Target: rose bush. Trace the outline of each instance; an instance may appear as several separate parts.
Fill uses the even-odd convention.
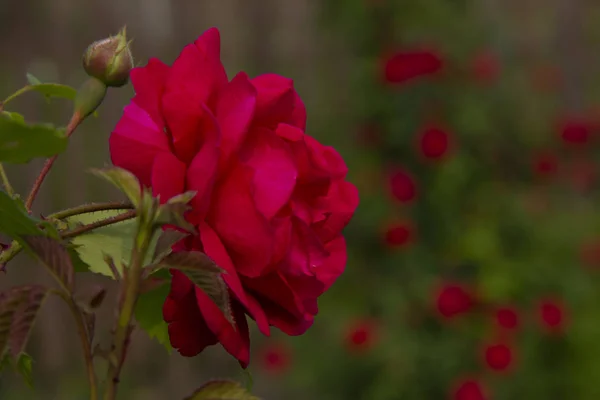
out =
[[[271,325],[290,335],[302,334],[310,327],[318,311],[317,298],[324,293],[342,272],[346,262],[346,244],[341,232],[352,216],[358,204],[357,188],[345,181],[347,169],[343,159],[333,148],[323,145],[305,133],[306,110],[291,80],[270,73],[251,79],[242,71],[229,81],[220,59],[220,38],[218,30],[213,27],[185,48],[171,67],[156,59],[130,73],[136,93],[110,137],[110,150],[113,163],[130,171],[164,201],[185,191],[197,191],[187,219],[196,226],[199,234],[184,245],[188,249],[203,251],[227,272],[223,277],[230,291],[233,324],[209,297],[180,272],[172,271],[171,291],[164,304],[163,315],[168,324],[171,343],[184,356],[194,356],[207,346],[220,342],[245,368],[249,361],[249,338],[246,314],[255,320],[261,333],[269,335]]]

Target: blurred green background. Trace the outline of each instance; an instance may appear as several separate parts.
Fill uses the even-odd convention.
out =
[[[242,69],[253,75],[272,71],[292,78],[308,109],[308,133],[343,153],[362,202],[348,230],[349,260],[346,272],[320,302],[320,311],[313,328],[301,337],[289,338],[276,332],[269,340],[252,332],[254,393],[268,400],[364,400],[599,399],[600,395],[600,229],[598,166],[600,123],[600,2],[593,0],[217,0],[191,1],[149,0],[1,0],[0,5],[0,90],[5,96],[26,84],[25,73],[75,86],[84,80],[80,57],[88,43],[116,32],[126,23],[139,66],[153,55],[171,63],[181,49],[211,25],[221,29],[223,61],[230,75]],[[0,376],[0,399],[85,399],[86,391],[84,371],[71,320],[62,305],[49,301],[39,318],[29,350],[34,358],[34,391],[10,374]],[[43,213],[88,201],[116,199],[117,194],[85,172],[86,167],[101,167],[109,162],[107,139],[133,89],[111,90],[96,119],[91,118],[80,128],[43,188],[37,211]],[[122,399],[180,399],[209,378],[247,379],[233,359],[217,346],[192,360],[169,354],[138,331],[123,376]],[[15,108],[32,120],[66,124],[70,105],[31,97],[15,100]],[[0,279],[0,287],[46,278],[42,270],[20,257]],[[8,169],[20,193],[29,188],[43,161]],[[107,303],[99,330],[106,332],[113,311]],[[83,288],[102,283],[95,277],[83,277]]]

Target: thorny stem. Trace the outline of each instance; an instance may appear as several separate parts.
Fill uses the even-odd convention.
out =
[[[136,210],[132,210],[119,215],[94,222],[68,231],[61,232],[61,238],[72,238],[95,229],[120,222],[136,217]],[[7,249],[0,253],[0,266],[4,265],[11,260],[22,250],[22,246],[17,241],[13,241]],[[80,211],[86,206],[81,206],[71,209],[67,209],[51,215],[47,218],[57,218],[57,215],[62,215],[62,218],[87,212],[91,212],[93,211],[73,212],[78,209]],[[96,204],[94,211],[100,211],[108,209],[118,209],[116,208],[100,208],[101,204]],[[121,203],[125,207],[129,207],[129,204]],[[107,203],[112,206],[112,203]]]
[[[15,192],[14,191],[3,166],[0,162],[0,177],[8,195],[13,198]]]
[[[101,220],[75,228],[71,230],[61,233],[61,238],[70,238],[75,237],[98,228],[106,226],[131,219],[136,217],[137,213],[135,210],[131,210],[122,214],[112,217]]]
[[[85,204],[71,208],[67,209],[48,215],[47,219],[48,218],[58,219],[62,219],[77,215],[101,211],[114,210],[122,210],[133,209],[134,207],[131,203],[121,202],[108,202],[106,203],[95,203]]]
[[[26,209],[30,212],[34,201],[39,191],[44,180],[48,174],[54,163],[58,157],[58,155],[55,155],[47,160],[35,181],[25,203]],[[80,113],[75,112],[67,126],[65,134],[67,138],[70,137],[75,130],[84,119]]]
[[[136,237],[135,237],[130,266],[121,285],[121,290],[122,296],[120,302],[120,308],[119,312],[109,359],[109,366],[107,371],[106,388],[104,395],[104,400],[115,400],[119,381],[120,372],[125,359],[129,337],[131,332],[131,323],[133,316],[136,303],[139,296],[141,280],[143,269],[143,263],[150,246],[150,242],[152,237],[152,227],[147,224],[141,216],[138,220],[138,227]]]
[[[70,294],[57,290],[53,292],[60,296],[67,304],[69,308],[77,326],[78,334],[80,338],[86,367],[90,389],[90,400],[98,400],[98,391],[97,378],[94,366],[92,347],[92,339],[89,332],[80,309]]]

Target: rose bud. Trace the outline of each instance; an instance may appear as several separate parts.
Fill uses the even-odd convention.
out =
[[[96,78],[103,82],[106,86],[113,87],[119,87],[124,85],[128,82],[130,70],[133,68],[133,59],[126,36],[125,27],[117,35],[94,42],[86,50],[83,57],[83,65],[86,72],[89,76]]]

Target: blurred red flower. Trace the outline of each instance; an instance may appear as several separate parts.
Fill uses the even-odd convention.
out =
[[[274,343],[268,343],[259,351],[261,364],[262,368],[267,372],[273,374],[281,374],[287,372],[291,364],[292,352],[288,345],[282,342],[276,342]]]
[[[419,147],[423,156],[430,159],[438,159],[444,156],[448,152],[450,144],[450,134],[445,130],[436,126],[431,126],[424,129],[419,135]]]
[[[413,178],[407,171],[398,169],[391,174],[389,183],[390,183],[392,195],[399,201],[403,203],[406,203],[414,200],[417,194],[416,184]]]
[[[487,84],[495,82],[498,78],[500,74],[500,63],[496,55],[492,52],[487,50],[476,54],[471,63],[471,72],[473,79],[480,83]]]
[[[377,341],[378,324],[373,319],[360,319],[351,322],[347,328],[346,333],[346,346],[349,352],[360,353],[370,350],[374,346]]]
[[[542,328],[549,333],[561,333],[564,327],[565,321],[565,313],[564,306],[561,301],[554,299],[545,299],[540,302],[538,310],[539,312],[540,321]]]
[[[487,400],[488,398],[485,393],[485,389],[480,381],[473,379],[465,379],[457,384],[451,396],[452,400]]]
[[[474,301],[472,293],[463,285],[455,283],[446,283],[438,290],[436,302],[438,312],[445,318],[451,318],[467,312],[473,307]]]
[[[561,128],[561,136],[564,142],[572,144],[584,144],[588,142],[591,131],[590,126],[588,122],[580,119],[573,118],[563,121]]]
[[[496,322],[499,327],[506,329],[512,330],[517,328],[519,324],[519,320],[517,312],[515,309],[507,307],[501,307],[496,310]]]
[[[491,344],[485,347],[484,355],[485,361],[488,367],[493,370],[498,371],[503,371],[507,369],[512,363],[513,359],[513,353],[511,348],[507,344],[501,343]]]
[[[417,77],[434,74],[440,71],[443,66],[443,61],[440,55],[433,51],[429,50],[412,50],[410,51],[400,51],[395,53],[384,59],[383,66],[384,78],[388,83],[397,84],[405,82]]]
[[[558,158],[554,154],[547,152],[543,152],[535,156],[533,164],[535,174],[540,177],[548,177],[555,176],[558,170]]]
[[[406,247],[412,241],[413,237],[413,228],[409,223],[405,222],[391,224],[387,229],[385,235],[385,240],[389,247],[398,248]]]

